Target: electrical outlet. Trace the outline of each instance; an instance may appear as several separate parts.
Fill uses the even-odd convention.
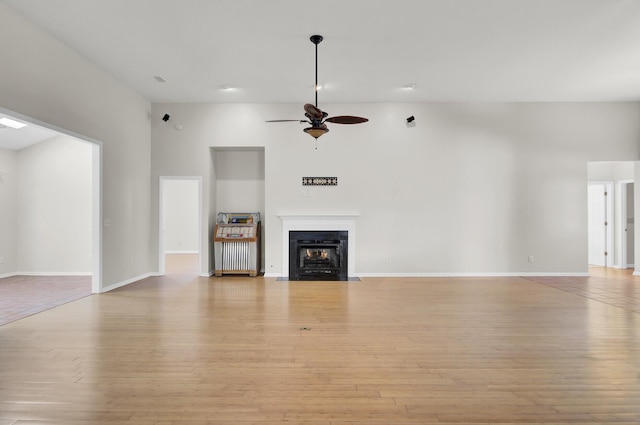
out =
[[[4,260],[5,261],[3,256],[1,256],[0,259],[0,264],[4,264]]]
[[[530,263],[534,263],[534,257],[535,256],[531,255],[529,256],[528,257],[528,262]]]

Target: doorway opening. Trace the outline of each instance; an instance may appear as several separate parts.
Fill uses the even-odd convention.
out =
[[[588,266],[609,267],[621,269],[634,268],[635,247],[634,198],[635,187],[634,182],[638,163],[633,161],[602,161],[587,163],[588,175],[587,189],[588,213]]]
[[[3,194],[15,199],[4,199],[0,205],[3,221],[8,227],[1,227],[4,243],[0,248],[9,254],[0,254],[3,259],[4,270],[0,270],[0,276],[33,276],[38,278],[56,276],[60,281],[64,276],[85,277],[90,281],[90,293],[100,293],[102,288],[102,254],[101,203],[102,147],[100,142],[24,115],[0,107],[0,115],[27,126],[10,132],[6,127],[1,129],[0,144],[4,164],[2,176]]]
[[[160,180],[159,261],[159,273],[163,275],[168,273],[191,274],[198,275],[201,267],[202,238],[201,234],[202,226],[202,178],[197,176],[161,176]]]

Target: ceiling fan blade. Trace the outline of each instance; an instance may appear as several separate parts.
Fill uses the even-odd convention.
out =
[[[304,105],[304,109],[306,113],[310,115],[312,119],[322,119],[324,115],[323,111],[311,104],[308,103]]]
[[[354,116],[333,116],[335,117],[330,117],[325,120],[325,122],[327,122],[339,124],[356,124],[368,122],[368,119],[366,118]]]
[[[296,119],[298,120],[287,119],[289,120],[268,120],[264,122],[298,122],[300,123],[307,122],[309,121],[302,120]]]

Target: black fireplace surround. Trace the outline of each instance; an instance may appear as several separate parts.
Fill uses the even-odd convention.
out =
[[[348,231],[289,231],[289,280],[329,280],[348,281]]]

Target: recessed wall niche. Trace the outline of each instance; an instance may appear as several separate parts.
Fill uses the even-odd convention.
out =
[[[212,161],[212,179],[211,186],[212,190],[209,216],[211,222],[215,222],[215,218],[218,212],[259,212],[264,221],[265,199],[265,162],[264,147],[217,147],[211,149]],[[264,252],[264,238],[262,238],[262,252]],[[261,270],[264,270],[264,264],[261,264]]]

